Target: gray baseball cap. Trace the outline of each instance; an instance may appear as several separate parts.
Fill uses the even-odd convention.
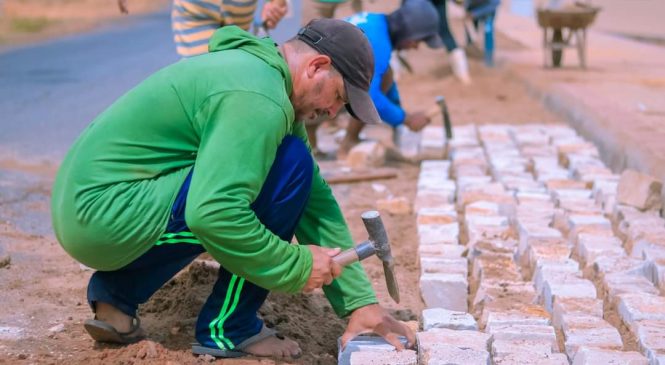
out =
[[[342,75],[349,103],[345,107],[355,117],[365,123],[373,124],[380,123],[381,119],[368,92],[374,72],[374,57],[372,49],[363,31],[354,25],[345,21],[336,19],[314,19],[300,29],[296,37],[320,53],[330,57],[333,67]]]
[[[424,41],[430,48],[442,48],[444,44],[438,33],[439,25],[439,16],[434,6],[430,1],[422,0],[406,0],[402,6],[389,15],[389,19],[391,30],[395,43],[406,40]]]

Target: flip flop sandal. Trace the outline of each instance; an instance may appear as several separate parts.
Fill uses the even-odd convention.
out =
[[[271,336],[274,336],[283,341],[284,337],[273,329],[269,328],[264,325],[259,333],[238,344],[234,350],[230,350],[206,347],[198,343],[192,343],[192,352],[197,355],[209,355],[222,358],[235,358],[250,355],[249,353],[242,351],[245,349],[252,344],[253,344]],[[299,353],[291,358],[296,359],[302,355]]]
[[[119,332],[111,325],[103,321],[96,319],[85,320],[84,327],[89,334],[95,341],[100,342],[120,344],[131,344],[140,341],[146,337],[144,332],[140,325],[140,319],[134,316],[130,330],[127,332]]]

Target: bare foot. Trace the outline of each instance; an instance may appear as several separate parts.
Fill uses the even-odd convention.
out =
[[[296,342],[278,335],[274,336],[270,336],[262,340],[252,344],[243,349],[243,351],[256,356],[266,356],[282,358],[298,358],[301,354],[301,350],[299,346]]]
[[[109,304],[101,302],[96,302],[95,306],[96,310],[96,319],[107,323],[115,328],[119,332],[128,332],[131,330],[133,318],[122,312],[113,306]]]

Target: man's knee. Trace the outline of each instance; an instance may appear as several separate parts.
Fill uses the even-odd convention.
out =
[[[305,143],[299,138],[295,136],[286,136],[283,140],[278,150],[275,160],[274,166],[278,166],[284,168],[288,168],[287,170],[292,171],[293,177],[303,178],[307,181],[310,181],[313,173],[313,159]]]

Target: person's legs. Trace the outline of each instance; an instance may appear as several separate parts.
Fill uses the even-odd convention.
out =
[[[457,44],[453,35],[449,27],[447,16],[447,7],[446,0],[431,0],[436,9],[439,16],[439,29],[438,29],[440,37],[441,37],[448,52],[450,52],[457,48]]]
[[[338,4],[337,2],[326,1],[314,0],[315,4],[315,8],[320,18],[333,18],[336,9]]]
[[[345,159],[351,149],[360,142],[360,133],[364,127],[364,123],[352,116],[349,119],[346,130],[346,133],[343,139],[340,143],[337,154],[337,159]]]
[[[256,343],[252,346],[243,346],[243,342],[260,333],[264,323],[257,316],[257,312],[267,297],[268,291],[249,282],[227,271],[221,266],[218,279],[210,296],[201,311],[197,322],[196,337],[200,344],[209,348],[228,350],[240,349],[257,355],[269,355],[275,353],[270,349],[266,349],[260,345],[266,345],[265,341]],[[309,196],[313,171],[313,161],[303,141],[293,136],[287,136],[280,146],[268,176],[259,195],[251,206],[258,218],[270,231],[286,241],[290,241],[294,234],[296,226],[303,212]],[[276,341],[273,336],[266,341]]]

